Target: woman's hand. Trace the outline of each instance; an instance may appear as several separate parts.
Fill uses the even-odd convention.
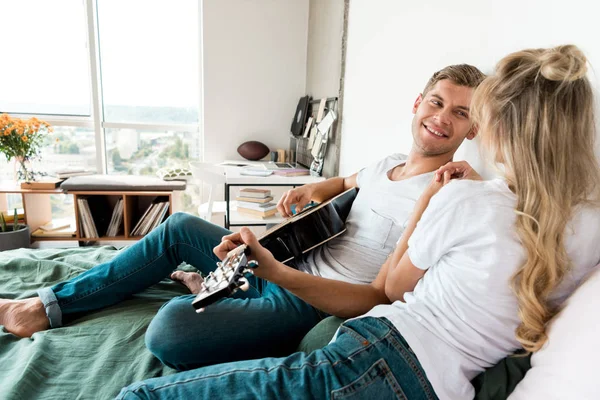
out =
[[[419,199],[428,203],[431,198],[436,194],[437,194],[442,187],[449,183],[452,178],[450,172],[448,171],[443,172],[442,174],[438,176],[436,171],[432,180]]]
[[[244,244],[248,246],[251,253],[247,256],[249,260],[254,260],[258,262],[258,267],[252,271],[255,275],[268,280],[284,265],[276,260],[270,251],[263,247],[250,229],[243,227],[240,231],[224,236],[221,243],[213,249],[214,254],[221,260],[225,259],[229,252]]]
[[[437,180],[445,179],[445,174],[449,173],[451,179],[458,179],[483,180],[481,176],[472,168],[468,162],[464,161],[460,161],[456,162],[450,162],[441,167],[436,171],[435,176]]]

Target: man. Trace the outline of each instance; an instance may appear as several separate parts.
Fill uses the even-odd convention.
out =
[[[230,361],[285,355],[293,351],[304,334],[328,314],[344,317],[361,315],[375,305],[389,301],[375,291],[365,291],[368,302],[331,301],[346,295],[340,282],[368,284],[374,280],[387,256],[393,251],[418,198],[431,181],[434,171],[451,160],[464,138],[472,139],[476,133],[469,120],[469,107],[472,91],[485,77],[480,71],[470,65],[453,65],[435,73],[414,103],[412,130],[414,145],[408,157],[393,155],[349,177],[332,178],[320,183],[308,185],[287,192],[278,203],[278,210],[285,216],[290,216],[292,203],[302,208],[310,199],[324,200],[352,187],[361,188],[348,217],[346,234],[313,251],[295,267],[306,273],[299,281],[285,282],[283,287],[256,277],[250,279],[251,289],[207,307],[204,313],[196,314],[191,305],[194,295],[177,297],[162,307],[146,332],[146,345],[163,363],[180,370]],[[178,212],[144,238],[105,264],[101,264],[73,279],[38,291],[40,297],[19,301],[0,300],[0,324],[17,336],[28,337],[37,331],[60,326],[74,313],[85,312],[111,305],[169,276],[174,267],[185,261],[205,273],[214,269],[217,258],[212,250],[222,257],[222,249],[236,245],[230,241],[228,230]],[[177,271],[170,276],[186,285],[193,293],[198,291],[201,280],[199,275]]]

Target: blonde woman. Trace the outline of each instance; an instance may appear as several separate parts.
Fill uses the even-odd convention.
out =
[[[477,181],[478,175],[465,163],[451,163],[442,168],[417,203],[408,227],[372,285],[356,285],[340,282],[328,286],[337,302],[323,311],[348,317],[364,298],[383,293],[391,304],[379,305],[363,316],[343,323],[333,343],[309,354],[297,353],[293,356],[223,364],[144,381],[124,389],[119,398],[248,398],[465,399],[474,397],[469,381],[480,372],[520,348],[536,352],[547,340],[545,328],[559,307],[600,260],[600,212],[597,206],[600,172],[594,153],[593,95],[586,75],[586,58],[576,46],[563,46],[550,49],[527,50],[511,54],[500,61],[495,74],[486,79],[476,91],[469,111],[478,124],[485,154],[490,160],[502,165],[503,179]],[[259,264],[255,274],[281,285],[309,303],[319,301],[305,295],[298,283],[301,273],[276,262],[247,229],[229,236],[215,250],[221,256],[241,242],[248,244]]]

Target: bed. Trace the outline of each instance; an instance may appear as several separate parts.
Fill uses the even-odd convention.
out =
[[[0,399],[113,399],[123,387],[140,380],[172,374],[177,371],[162,365],[145,347],[144,336],[147,326],[160,307],[172,297],[188,293],[187,288],[166,278],[159,283],[115,306],[76,317],[63,327],[34,334],[31,339],[20,339],[0,329]],[[28,298],[36,295],[36,290],[66,280],[115,256],[120,250],[110,246],[62,249],[22,249],[0,252],[0,298]],[[478,400],[505,399],[529,368],[529,358],[508,358],[474,380]],[[308,334],[300,345],[299,350],[309,351],[326,344],[341,321],[323,321]],[[192,266],[184,265],[183,270],[194,270]]]
[[[162,304],[174,296],[189,293],[184,286],[169,280],[165,280],[143,292],[115,306],[77,317],[67,326],[34,334],[31,339],[20,339],[2,329],[0,333],[0,399],[113,399],[123,387],[135,381],[174,373],[175,371],[162,365],[144,346],[144,334],[150,321]],[[88,269],[115,256],[119,250],[110,246],[83,248],[30,250],[24,249],[0,252],[0,298],[25,298],[34,296],[37,288],[51,285],[75,276]]]

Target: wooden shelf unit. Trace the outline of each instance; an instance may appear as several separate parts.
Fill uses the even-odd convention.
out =
[[[108,191],[71,191],[67,192],[60,189],[37,190],[21,189],[13,182],[0,182],[0,209],[7,209],[5,194],[12,193],[21,194],[25,216],[25,222],[32,232],[52,219],[50,196],[54,194],[69,194],[74,196],[73,204],[76,227],[76,235],[72,237],[56,237],[48,236],[31,238],[32,241],[102,241],[139,240],[143,236],[131,236],[131,232],[150,204],[156,200],[169,202],[169,208],[165,218],[172,214],[174,201],[172,191],[130,191],[126,192]],[[91,213],[99,233],[100,238],[85,238],[81,230],[80,217],[77,199],[83,197],[88,198]],[[120,197],[124,201],[123,214],[123,225],[124,231],[121,235],[112,237],[104,236],[112,215],[114,207]]]

